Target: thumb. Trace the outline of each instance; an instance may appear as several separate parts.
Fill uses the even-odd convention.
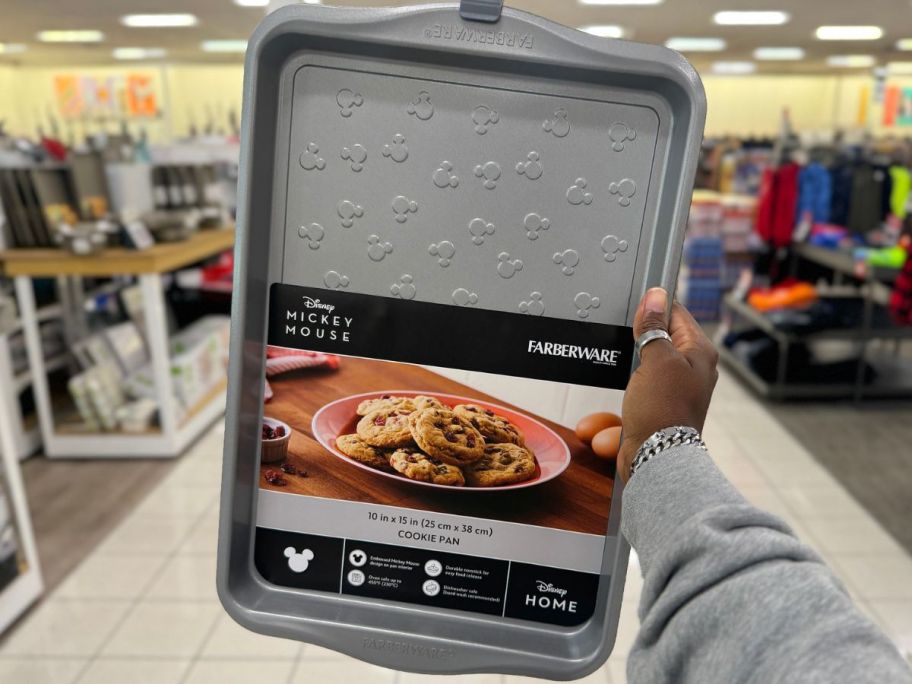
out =
[[[638,308],[634,323],[634,334],[637,338],[645,332],[653,330],[668,330],[668,294],[664,289],[656,287],[647,291]]]
[[[647,291],[642,300],[636,314],[633,328],[635,339],[647,332],[657,330],[668,331],[668,294],[664,289],[656,287]],[[671,344],[664,340],[655,340],[646,347],[653,348],[663,347],[669,349],[673,348]]]

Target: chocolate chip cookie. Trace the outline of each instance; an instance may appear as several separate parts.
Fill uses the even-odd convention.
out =
[[[459,466],[476,461],[483,456],[485,442],[479,431],[451,410],[438,408],[426,408],[409,415],[408,423],[412,437],[421,449],[431,456],[446,463]]]
[[[336,446],[341,452],[353,460],[376,469],[391,472],[393,471],[389,458],[389,452],[366,443],[356,434],[348,434],[337,437]]]
[[[458,415],[469,422],[473,427],[481,433],[487,443],[512,443],[520,446],[524,446],[524,436],[508,419],[495,413],[491,410],[474,404],[461,404],[454,407],[453,411]]]
[[[410,411],[414,411],[416,406],[412,398],[392,395],[384,395],[378,398],[368,399],[360,402],[356,410],[357,415],[364,416],[375,410],[390,408],[402,408]]]
[[[414,449],[405,448],[396,450],[390,457],[390,463],[395,470],[410,479],[437,484],[453,486],[464,486],[465,480],[462,472],[458,467],[444,462]]]
[[[389,449],[408,446],[413,443],[408,418],[412,411],[402,407],[393,407],[391,408],[383,408],[372,411],[361,418],[356,427],[357,435],[370,446]]]
[[[470,485],[480,487],[493,487],[513,484],[531,479],[535,475],[536,463],[533,455],[527,448],[511,443],[500,443],[486,445],[482,458],[468,465],[463,468],[465,479]]]

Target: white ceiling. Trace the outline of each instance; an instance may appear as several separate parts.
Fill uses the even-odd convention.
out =
[[[912,0],[666,0],[658,6],[584,6],[576,0],[507,0],[507,4],[577,27],[592,24],[621,24],[633,40],[660,43],[673,36],[723,37],[729,45],[725,52],[709,54],[687,54],[698,68],[708,68],[713,60],[749,60],[755,48],[763,46],[804,47],[808,57],[800,63],[758,63],[761,72],[845,72],[825,66],[825,57],[835,54],[873,54],[880,63],[902,60],[912,61],[912,52],[905,53],[894,50],[897,39],[912,38]],[[27,65],[95,64],[112,63],[111,50],[116,47],[165,47],[168,62],[241,62],[241,55],[214,55],[201,52],[199,45],[202,40],[246,38],[263,14],[263,8],[242,8],[226,0],[0,0],[0,43],[24,43],[27,49],[19,54],[0,55],[0,62]],[[791,21],[783,26],[751,27],[723,27],[712,24],[712,14],[722,9],[763,10],[785,10],[791,14]],[[164,11],[191,12],[199,16],[199,25],[191,28],[155,29],[127,28],[118,22],[122,14]],[[874,41],[846,42],[824,42],[814,39],[814,31],[820,24],[875,24],[884,28],[884,38]],[[43,29],[98,29],[104,32],[106,41],[95,45],[50,45],[37,42],[34,34]],[[331,0],[331,4],[351,6],[406,5],[411,1],[355,0]]]

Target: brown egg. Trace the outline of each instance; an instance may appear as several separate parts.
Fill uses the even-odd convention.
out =
[[[608,428],[620,426],[622,423],[621,419],[618,415],[607,412],[600,412],[587,415],[580,420],[577,425],[575,431],[579,439],[586,443],[591,443],[596,434]]]
[[[606,459],[615,459],[619,451],[621,440],[621,435],[622,427],[610,427],[599,432],[592,440],[592,449],[596,456]]]

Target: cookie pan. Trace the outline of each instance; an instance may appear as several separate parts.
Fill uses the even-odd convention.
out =
[[[660,47],[594,37],[523,12],[480,0],[466,3],[369,10],[292,4],[265,17],[249,42],[245,70],[236,265],[217,578],[219,597],[234,620],[255,631],[321,645],[388,668],[425,673],[498,672],[567,680],[595,671],[609,655],[615,638],[629,550],[619,531],[621,482],[615,482],[593,615],[581,625],[564,626],[280,586],[266,580],[253,564],[270,290],[276,283],[347,298],[362,295],[452,308],[455,321],[485,313],[502,315],[507,332],[520,315],[541,317],[568,330],[629,329],[639,297],[651,285],[674,288],[705,113],[705,98],[697,75],[681,55]],[[484,335],[477,329],[464,332],[467,341]]]

